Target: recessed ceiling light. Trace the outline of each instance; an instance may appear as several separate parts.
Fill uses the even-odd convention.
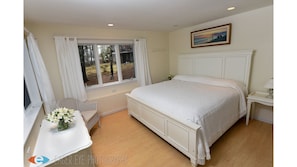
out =
[[[227,8],[228,11],[234,10],[236,8],[234,6],[232,7]]]
[[[108,27],[113,27],[115,25],[111,23],[110,23],[106,25],[110,26]]]

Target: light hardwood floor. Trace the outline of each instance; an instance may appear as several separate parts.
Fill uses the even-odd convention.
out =
[[[135,119],[129,116],[126,110],[101,118],[101,127],[93,129],[91,132],[93,144],[92,149],[94,155],[94,159],[98,167],[172,167],[191,167],[190,160],[180,152],[159,137]],[[245,125],[245,119],[241,119],[217,141],[211,146],[211,160],[207,161],[205,167],[273,167],[273,125],[254,120],[250,121],[248,126]]]

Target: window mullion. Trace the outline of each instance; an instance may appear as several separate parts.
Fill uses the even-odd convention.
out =
[[[93,50],[94,54],[96,67],[97,75],[98,83],[99,85],[103,85],[102,77],[101,72],[99,57],[98,47],[97,44],[94,44],[93,46]]]
[[[115,45],[116,60],[117,69],[118,79],[119,82],[122,82],[123,78],[122,75],[121,64],[120,53],[119,49],[119,45]]]

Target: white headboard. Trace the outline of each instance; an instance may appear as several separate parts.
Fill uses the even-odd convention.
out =
[[[240,81],[246,85],[247,89],[249,88],[249,79],[250,75],[251,63],[253,51],[251,50],[241,50],[239,51],[220,52],[206,53],[185,54],[178,56],[178,74],[197,75],[209,76],[218,78],[229,79]]]

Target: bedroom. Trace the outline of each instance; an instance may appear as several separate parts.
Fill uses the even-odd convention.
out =
[[[92,26],[80,26],[54,23],[28,22],[25,20],[25,26],[29,31],[33,33],[37,41],[50,77],[56,98],[59,99],[63,98],[63,89],[60,77],[53,37],[59,35],[75,36],[81,38],[120,39],[132,39],[141,37],[147,39],[148,52],[149,58],[149,64],[153,83],[157,83],[166,80],[169,74],[177,74],[177,56],[181,53],[191,53],[202,52],[225,51],[247,49],[253,49],[255,53],[252,66],[249,91],[267,91],[263,86],[267,80],[273,76],[273,5],[267,6],[230,16],[217,19],[194,25],[176,29],[171,31],[151,31],[149,30],[119,29],[115,27],[109,28],[99,28]],[[129,92],[138,85],[132,82],[131,84],[117,85],[98,90],[88,90],[88,100],[98,102],[100,116],[103,116],[125,109],[127,104],[125,94]],[[232,22],[232,41],[230,45],[226,45],[198,48],[190,48],[190,39],[189,41],[190,32],[197,30],[224,24]],[[273,123],[272,108],[260,105],[256,107],[259,115],[255,115],[256,119],[270,123]]]

